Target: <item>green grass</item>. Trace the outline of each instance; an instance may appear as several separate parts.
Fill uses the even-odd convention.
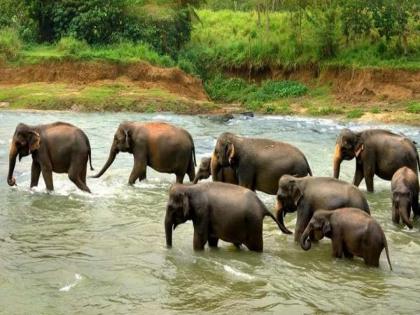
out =
[[[35,64],[49,60],[81,60],[85,61],[98,60],[113,62],[129,63],[133,62],[146,61],[154,65],[166,67],[171,67],[177,64],[168,56],[164,56],[160,55],[153,50],[146,44],[122,43],[113,45],[103,46],[90,46],[86,44],[78,46],[77,43],[63,45],[60,41],[57,45],[33,45],[24,47],[21,52],[20,57],[13,62],[18,65],[23,64]],[[77,49],[74,47],[80,47]]]
[[[34,83],[12,86],[2,86],[0,89],[0,102],[6,102],[10,104],[9,108],[16,109],[66,110],[74,109],[85,111],[127,111],[150,112],[170,111],[176,113],[206,113],[220,108],[213,103],[207,102],[196,102],[187,100],[169,92],[158,88],[145,89],[141,88],[136,85],[127,85],[127,83],[117,83],[98,85],[76,86],[75,85],[52,83]]]
[[[239,78],[225,78],[219,75],[205,82],[205,88],[211,99],[218,101],[231,103],[234,102],[244,104],[247,109],[256,111],[260,109],[262,105],[282,98],[291,97],[297,97],[306,94],[308,90],[306,86],[301,83],[294,81],[276,81],[268,80],[263,82],[259,85],[251,83]]]
[[[363,116],[364,112],[362,109],[356,108],[351,110],[346,113],[346,117],[350,119],[354,119],[359,118]]]
[[[406,109],[407,112],[411,113],[420,114],[420,102],[418,101],[414,101],[409,103]]]
[[[330,105],[324,105],[320,106],[314,105],[310,105],[307,111],[307,112],[309,115],[314,116],[325,116],[342,114],[343,112],[343,110],[338,107]]]

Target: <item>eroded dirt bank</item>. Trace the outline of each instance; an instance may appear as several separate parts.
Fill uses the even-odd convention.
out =
[[[329,85],[337,99],[347,102],[354,102],[359,103],[377,101],[387,101],[394,102],[420,99],[420,71],[413,71],[393,69],[364,69],[337,67],[327,67],[321,68],[316,65],[293,68],[265,68],[254,71],[250,71],[246,69],[230,69],[226,71],[229,75],[242,77],[248,80],[261,81],[268,79],[297,80],[312,85]]]
[[[207,101],[208,97],[203,87],[201,80],[188,74],[177,68],[162,68],[156,67],[144,62],[128,64],[124,64],[101,62],[88,62],[52,61],[39,64],[16,67],[4,66],[0,68],[0,84],[20,84],[38,82],[61,82],[75,84],[88,84],[106,80],[127,79],[144,88],[160,88],[175,94],[199,101]]]

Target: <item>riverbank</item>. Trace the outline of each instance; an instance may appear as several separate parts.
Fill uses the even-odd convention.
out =
[[[246,73],[240,69],[232,69],[224,74],[228,77],[243,78],[257,86],[262,82],[284,80],[303,83],[307,88],[307,93],[299,96],[280,96],[253,104],[242,103],[233,101],[213,100],[209,97],[202,80],[177,68],[161,68],[144,62],[128,63],[120,63],[100,61],[61,61],[53,60],[31,65],[0,65],[0,109],[66,110],[88,112],[98,111],[171,112],[185,114],[223,114],[250,111],[262,114],[299,115],[323,117],[333,117],[339,119],[377,120],[382,122],[405,123],[420,126],[420,71],[381,69],[354,69],[333,67],[321,69],[313,67],[299,68],[292,71],[288,69],[267,69],[263,71]]]

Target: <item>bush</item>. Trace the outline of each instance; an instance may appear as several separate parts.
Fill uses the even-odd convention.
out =
[[[57,44],[57,46],[58,50],[66,53],[67,54],[73,55],[77,55],[81,52],[86,50],[89,49],[89,46],[85,41],[81,40],[77,40],[76,38],[69,36],[71,37],[65,37],[61,38]]]
[[[226,102],[239,102],[246,105],[248,109],[256,110],[260,108],[262,104],[282,98],[287,97],[296,97],[306,94],[308,90],[306,86],[296,81],[273,81],[269,80],[265,81],[259,86],[255,84],[251,84],[240,78],[231,78],[227,79],[219,75],[205,82],[205,87],[210,97],[214,100]]]
[[[17,59],[18,55],[19,56],[22,45],[21,41],[18,35],[17,31],[11,28],[5,28],[0,30],[0,58],[11,61]]]

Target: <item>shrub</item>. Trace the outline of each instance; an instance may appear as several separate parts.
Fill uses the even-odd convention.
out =
[[[3,28],[5,29],[0,29],[0,57],[5,59],[6,60],[14,60],[19,56],[21,48],[22,48],[22,44],[17,32],[14,29],[10,28]]]
[[[412,113],[420,114],[420,102],[414,102],[410,103],[407,107],[407,112]]]
[[[84,51],[90,48],[89,47],[89,46],[85,41],[81,40],[77,40],[76,38],[69,36],[70,37],[65,37],[61,38],[57,44],[57,46],[58,50],[67,53],[65,54],[75,55],[80,54],[80,52]]]
[[[219,75],[210,80],[206,81],[205,87],[210,97],[214,100],[226,102],[239,102],[245,105],[248,109],[255,110],[259,109],[262,104],[282,98],[287,97],[296,97],[306,94],[308,89],[305,85],[295,81],[275,81],[269,80],[265,81],[259,86],[255,84],[251,84],[240,78],[225,78]]]

